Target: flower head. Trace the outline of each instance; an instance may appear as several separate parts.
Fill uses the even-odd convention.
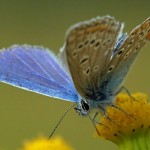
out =
[[[133,144],[137,146],[135,143],[135,141],[138,145],[143,147],[142,145],[144,145],[150,149],[149,143],[150,137],[150,104],[146,95],[141,93],[137,93],[132,95],[134,96],[132,97],[127,94],[120,94],[116,97],[115,104],[118,107],[122,109],[120,110],[110,106],[107,107],[106,112],[111,120],[107,119],[106,117],[102,117],[100,121],[101,123],[106,125],[108,128],[104,127],[106,126],[98,125],[97,127],[101,135],[100,136],[106,139],[114,142],[120,146],[121,148],[123,144],[124,150],[127,144],[129,146],[133,145]],[[131,147],[128,149],[132,149]]]
[[[49,140],[46,138],[39,138],[31,141],[25,142],[24,147],[20,150],[73,150],[63,139],[59,137],[54,137],[56,138],[53,138]]]

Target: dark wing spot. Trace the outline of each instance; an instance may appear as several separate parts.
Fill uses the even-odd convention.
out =
[[[131,33],[132,37],[135,35],[135,31],[134,31]]]
[[[83,69],[83,73],[88,76],[90,73],[90,67],[87,67],[84,71]]]
[[[112,65],[108,70],[109,73],[113,70],[114,66]]]
[[[74,58],[77,54],[76,50],[75,52],[74,50],[72,54],[73,56]]]
[[[136,47],[134,52],[136,53],[139,49],[139,47]]]
[[[123,133],[120,131],[118,131],[118,133]]]
[[[100,42],[97,42],[95,45],[95,47],[98,47],[100,44]]]
[[[110,43],[112,41],[109,39],[108,38],[107,43]]]
[[[86,57],[80,60],[80,65],[81,65],[87,61],[88,61],[88,57]]]
[[[92,45],[95,41],[95,40],[96,39],[91,40],[90,44],[91,43]]]
[[[84,44],[87,45],[89,43],[88,39],[87,42],[86,40]]]
[[[108,71],[110,71],[108,72],[112,71],[113,68],[111,66]]]
[[[83,46],[81,43],[78,47],[78,49],[82,48]]]
[[[140,35],[140,37],[144,36],[144,32],[141,32]]]
[[[105,40],[102,45],[103,46],[107,45],[106,44]]]
[[[132,40],[129,44],[129,46],[133,43]]]
[[[87,76],[90,72],[90,69],[88,68],[86,71]]]
[[[124,51],[120,50],[117,55],[118,55],[118,56],[122,54],[122,52]]]
[[[125,56],[125,58],[127,58],[129,54],[128,52]]]
[[[98,65],[96,65],[95,64],[94,69],[95,72],[98,71]]]
[[[135,132],[135,129],[133,129],[132,132]]]

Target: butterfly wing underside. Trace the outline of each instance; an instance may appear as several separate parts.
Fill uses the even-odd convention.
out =
[[[5,83],[38,93],[48,96],[63,99],[70,101],[77,102],[78,98],[77,94],[70,77],[66,74],[60,65],[53,53],[49,50],[45,48],[41,47],[32,46],[26,45],[22,46],[16,45],[18,46],[13,46],[7,49],[0,51],[0,81]]]
[[[135,60],[141,49],[144,45],[150,41],[150,18],[148,18],[141,24],[134,29],[133,30],[128,36],[124,42],[114,55],[106,68],[106,74],[102,80],[101,81],[102,83],[106,83],[106,91],[110,93],[114,93],[118,90],[121,83],[123,81],[129,70],[129,69]]]
[[[66,42],[64,48],[65,53],[66,51],[66,55],[70,72],[76,88],[79,93],[82,97],[87,98],[87,96],[91,91],[95,91],[99,89],[99,82],[104,71],[111,57],[113,49],[114,49],[116,42],[121,35],[123,26],[123,24],[117,21],[112,17],[107,16],[103,17],[98,17],[96,18],[86,22],[82,22],[73,26],[68,32],[67,36],[66,37]]]

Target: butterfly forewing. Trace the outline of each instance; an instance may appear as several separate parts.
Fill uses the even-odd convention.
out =
[[[112,92],[116,87],[119,88],[120,83],[123,81],[130,67],[133,63],[138,54],[143,46],[150,40],[150,18],[148,18],[140,25],[135,28],[128,36],[122,45],[117,51],[110,62],[109,63],[106,69],[106,75],[104,76],[104,81],[102,78],[101,83],[105,81],[107,82],[107,86],[106,88],[107,90]]]
[[[70,72],[76,88],[81,96],[85,98],[87,98],[87,97],[91,91],[95,91],[99,90],[99,82],[100,80],[106,65],[110,61],[111,55],[112,52],[119,37],[120,36],[123,25],[114,19],[113,17],[106,16],[104,17],[98,17],[89,21],[85,22],[82,22],[73,26],[68,32],[64,49],[66,53],[68,63]],[[89,100],[91,96],[88,96]]]
[[[5,83],[38,93],[52,97],[63,99],[70,101],[76,102],[78,99],[78,97],[75,89],[70,78],[67,73],[66,74],[60,65],[59,65],[55,55],[49,50],[45,48],[41,47],[25,45],[21,46],[20,45],[16,45],[6,49],[2,51],[0,51],[0,81]]]

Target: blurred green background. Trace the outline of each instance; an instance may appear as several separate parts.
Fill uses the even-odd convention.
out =
[[[69,26],[79,21],[86,20],[99,15],[101,16],[109,14],[121,21],[125,22],[125,31],[129,32],[137,25],[146,19],[150,14],[150,0],[85,0],[33,0],[0,0],[0,48],[7,47],[14,44],[25,44],[23,43],[38,45],[42,45],[50,48],[56,52],[57,54],[64,41],[64,35]],[[43,135],[48,137],[54,127],[61,116],[72,104],[68,102],[63,101],[47,97],[37,94],[19,89],[2,83],[0,83],[0,149],[11,150],[15,150],[21,147],[22,143],[26,140],[29,140],[38,136]],[[97,138],[92,138],[95,131],[92,124],[89,119],[78,116],[73,109],[65,118],[54,134],[63,136],[76,150],[107,149],[116,150],[117,146],[109,141],[101,140]],[[150,44],[144,47],[143,51],[129,74],[124,85],[128,88],[130,92],[144,92],[150,95],[150,81],[149,83],[150,71],[149,65],[150,63]]]

